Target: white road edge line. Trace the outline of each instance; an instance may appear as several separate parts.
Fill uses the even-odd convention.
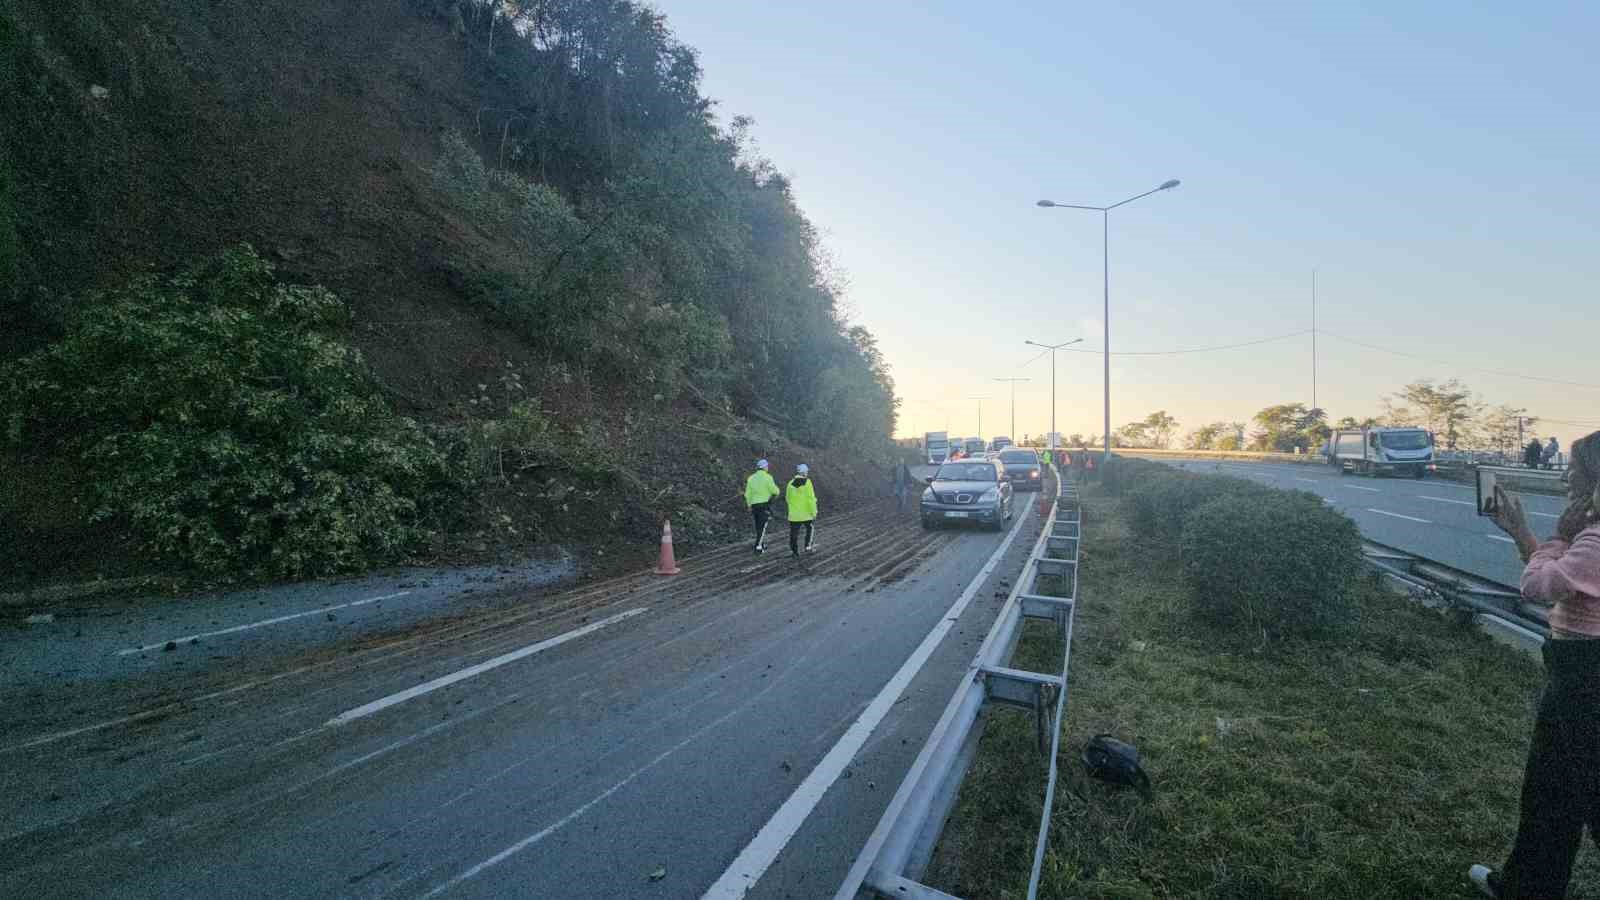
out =
[[[1460,505],[1475,506],[1476,504],[1471,501],[1459,500],[1448,498],[1436,497],[1425,495],[1416,495],[1421,499],[1439,502],[1451,503]]]
[[[390,599],[395,599],[409,595],[411,591],[403,591],[395,593],[379,596],[351,602],[268,619],[224,629],[179,637],[135,648],[120,650],[117,655],[122,656],[159,649],[169,643],[181,644],[196,639],[214,637],[243,631],[344,608],[359,606]]]
[[[1020,516],[1008,535],[950,608],[845,733],[761,829],[715,883],[704,892],[702,900],[717,898],[742,898],[766,872],[867,740],[963,613],[983,583],[994,570],[1019,533],[1024,518]],[[1039,507],[1036,501],[1030,515]]]
[[[519,649],[371,702],[339,714],[326,722],[322,727],[334,727],[342,725],[507,664],[544,651],[589,634],[615,623],[649,611],[649,607],[639,607],[605,618],[582,627]]]
[[[1345,487],[1352,489],[1377,493],[1382,493],[1379,489],[1354,485],[1342,485]]]
[[[1374,508],[1367,508],[1367,511],[1383,515],[1425,524],[1435,524],[1429,520],[1391,512]]]
[[[1512,538],[1506,536],[1490,534],[1486,534],[1485,537],[1491,539],[1502,541],[1508,543],[1516,543]]]

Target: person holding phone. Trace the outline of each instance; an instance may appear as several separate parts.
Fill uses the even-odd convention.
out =
[[[1542,649],[1548,678],[1539,705],[1524,776],[1519,827],[1511,855],[1499,871],[1480,864],[1470,867],[1469,878],[1485,896],[1507,900],[1563,897],[1586,825],[1593,840],[1600,844],[1600,431],[1574,442],[1566,475],[1569,503],[1552,538],[1540,543],[1529,526],[1519,499],[1495,486],[1493,522],[1512,538],[1526,564],[1520,587],[1526,600],[1548,605],[1551,636]]]

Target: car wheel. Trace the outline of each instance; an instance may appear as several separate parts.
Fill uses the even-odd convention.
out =
[[[925,516],[921,518],[921,527],[925,530],[932,530],[934,526],[932,520]]]

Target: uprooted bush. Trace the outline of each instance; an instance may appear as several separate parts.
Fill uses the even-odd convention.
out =
[[[332,336],[349,316],[343,304],[325,288],[277,284],[269,265],[244,245],[172,277],[139,276],[121,288],[77,304],[61,339],[0,370],[0,416],[8,446],[30,456],[76,458],[86,474],[92,519],[124,521],[153,553],[213,576],[297,577],[355,569],[394,559],[426,539],[428,519],[452,507],[456,477],[444,454],[414,421],[397,416],[376,392],[361,355]]]
[[[1354,622],[1358,612],[1356,590],[1363,564],[1358,531],[1352,520],[1326,507],[1320,498],[1303,492],[1253,491],[1222,496],[1194,509],[1185,519],[1180,548],[1183,579],[1195,610],[1203,620],[1273,639],[1283,637],[1324,638],[1340,636]]]

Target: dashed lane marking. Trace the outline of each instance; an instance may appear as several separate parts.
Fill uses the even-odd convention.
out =
[[[1367,508],[1367,511],[1382,515],[1388,516],[1424,524],[1434,524],[1429,520],[1401,514],[1373,508]]]
[[[395,599],[409,595],[409,591],[399,592],[302,612],[268,619],[215,631],[199,633],[165,640],[139,647],[120,650],[117,655],[122,656],[159,649],[169,643],[182,644],[194,640],[230,634],[284,622],[304,617],[331,612],[335,610],[365,605],[386,600]]]
[[[426,694],[579,638],[626,619],[647,612],[650,607],[640,607],[622,612],[582,627],[493,658],[484,662],[435,679],[344,712],[324,723],[324,727],[339,726]]]

